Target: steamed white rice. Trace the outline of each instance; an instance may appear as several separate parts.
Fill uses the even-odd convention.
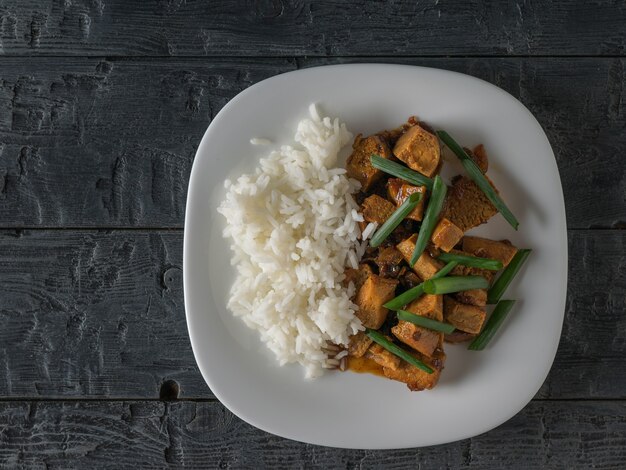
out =
[[[359,188],[359,183],[348,178],[344,168],[335,168],[340,149],[352,140],[352,135],[339,120],[320,116],[312,104],[309,118],[298,123],[294,146],[284,146],[261,160],[255,172],[224,183],[228,193],[218,209],[228,223],[223,235],[231,239],[232,262],[237,268],[237,276],[230,293],[228,308],[249,327],[258,331],[262,340],[282,364],[298,362],[305,367],[307,377],[316,377],[329,365],[327,355],[322,349],[329,342],[347,346],[350,336],[363,328],[355,314],[356,308],[350,299],[354,292],[354,286],[343,287],[345,266],[356,268],[365,247],[358,239],[360,232],[357,222],[363,220],[351,195]]]

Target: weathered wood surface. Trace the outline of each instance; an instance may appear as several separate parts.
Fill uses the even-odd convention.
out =
[[[483,2],[479,0],[460,2],[429,0],[421,2],[402,0],[383,2],[328,0],[256,0],[242,1],[162,0],[156,1],[132,0],[4,0],[0,5],[1,53],[26,55],[43,54],[66,55],[246,56],[343,55],[455,55],[496,54],[589,55],[624,54],[626,42],[626,11],[620,1],[599,0],[591,2],[572,0],[553,2],[543,0]]]
[[[213,397],[197,370],[187,335],[183,302],[181,262],[183,237],[181,231],[127,231],[99,232],[64,230],[60,231],[0,232],[0,285],[3,293],[0,297],[0,397],[16,398],[23,397],[157,398],[171,393],[165,382],[172,379],[179,385],[181,398],[208,398]],[[546,398],[626,398],[626,246],[626,231],[571,231],[569,235],[570,264],[568,298],[563,334],[554,367],[537,397]]]
[[[217,402],[140,402],[0,402],[0,466],[55,469],[120,468],[155,468],[184,466],[190,468],[318,468],[322,469],[403,468],[470,468],[483,469],[522,468],[613,469],[622,467],[626,459],[626,403],[552,402],[534,402],[509,421],[492,431],[470,439],[435,447],[387,451],[347,450],[308,445],[276,437],[256,429],[238,419]]]
[[[188,175],[199,140],[214,115],[238,92],[269,76],[302,67],[350,61],[346,59],[299,59],[121,60],[54,58],[4,58],[0,58],[0,153],[0,227],[182,227]],[[626,146],[626,101],[623,97],[625,59],[557,58],[471,58],[445,59],[387,58],[383,61],[439,67],[468,73],[498,85],[520,99],[533,112],[543,126],[555,150],[565,194],[569,228],[618,227],[626,226],[626,168],[622,151]]]

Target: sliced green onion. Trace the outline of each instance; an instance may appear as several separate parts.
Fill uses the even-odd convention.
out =
[[[447,190],[447,187],[439,175],[434,178],[434,183],[430,200],[425,212],[424,218],[421,225],[413,254],[409,264],[412,268],[423,252],[431,236],[443,206]]]
[[[445,131],[441,130],[435,132],[439,137],[461,161],[466,171],[471,178],[483,192],[490,201],[503,216],[512,227],[517,230],[519,223],[513,214],[500,197],[477,165],[458,143]]]
[[[424,282],[424,292],[431,294],[445,294],[469,290],[486,288],[489,286],[489,282],[484,278],[480,276],[452,276],[436,279],[430,279]]]
[[[391,175],[402,179],[415,185],[425,185],[430,191],[434,185],[432,179],[425,176],[398,163],[374,154],[369,158],[373,167]]]
[[[492,286],[488,292],[488,298],[487,302],[490,304],[498,303],[503,294],[519,271],[531,252],[531,249],[519,249],[509,264]]]
[[[399,357],[409,363],[421,369],[430,374],[431,374],[435,371],[427,365],[387,339],[387,338],[377,331],[369,329],[366,329],[367,336],[384,348],[393,354]]]
[[[488,270],[497,271],[503,269],[503,263],[499,260],[450,253],[443,253],[437,258],[444,262],[448,262],[455,261],[459,264],[466,266]]]
[[[372,237],[369,243],[371,247],[378,247],[391,233],[412,211],[420,201],[422,197],[422,193],[414,193],[404,200],[404,201],[383,224]]]
[[[483,330],[472,342],[468,347],[469,350],[483,350],[493,337],[504,321],[515,303],[515,300],[501,300],[497,305],[486,323]]]
[[[448,334],[452,333],[456,328],[452,325],[445,323],[441,322],[403,310],[397,311],[397,316],[399,320],[403,320],[428,329],[441,332]]]
[[[404,292],[383,305],[386,308],[393,310],[398,310],[408,303],[421,296],[424,292],[423,287],[423,283],[421,283]],[[432,277],[432,279],[444,277],[452,271],[459,263],[452,261],[447,264]]]

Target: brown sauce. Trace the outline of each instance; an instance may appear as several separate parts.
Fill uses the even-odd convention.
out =
[[[348,356],[347,359],[347,369],[357,373],[368,373],[381,376],[384,376],[383,370],[382,366],[381,366],[371,359],[364,357],[360,357],[360,358]]]

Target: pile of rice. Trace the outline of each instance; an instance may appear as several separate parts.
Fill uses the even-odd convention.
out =
[[[336,359],[329,359],[324,349],[331,343],[348,346],[349,337],[363,328],[355,314],[356,308],[350,299],[354,293],[354,285],[342,286],[346,266],[356,268],[365,248],[365,242],[359,243],[360,230],[357,223],[363,219],[351,194],[359,188],[359,183],[347,177],[345,169],[335,167],[341,148],[352,140],[352,135],[338,119],[321,118],[313,104],[309,109],[310,117],[299,122],[294,139],[297,145],[282,147],[261,160],[254,174],[243,175],[234,182],[227,180],[224,184],[228,194],[218,209],[228,223],[223,235],[231,239],[232,262],[237,268],[237,276],[230,293],[228,308],[249,327],[259,332],[262,340],[275,355],[281,365],[297,362],[305,367],[307,377],[317,377],[326,368],[337,365]]]

